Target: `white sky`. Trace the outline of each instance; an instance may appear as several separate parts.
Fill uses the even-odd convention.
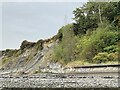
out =
[[[0,2],[87,2],[89,0],[0,0]],[[104,0],[104,1],[105,1],[106,0]],[[107,0],[107,1],[108,1],[109,0]]]
[[[36,41],[40,39],[45,39],[50,37],[56,34],[60,28],[64,25],[65,25],[65,16],[68,24],[72,22],[73,15],[72,13],[75,8],[80,6],[83,5],[83,2],[56,2],[24,2],[6,2],[1,4],[0,5],[0,37],[1,35],[0,42],[0,49],[5,49],[9,48],[10,49],[19,48],[20,45],[23,40],[34,41]]]
[[[2,49],[2,3],[0,3],[0,49]]]

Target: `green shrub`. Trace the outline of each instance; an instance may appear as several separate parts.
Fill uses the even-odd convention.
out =
[[[97,53],[105,51],[107,48],[108,52],[114,52],[115,52],[117,48],[115,47],[117,46],[114,46],[118,41],[118,32],[117,32],[110,30],[107,26],[106,28],[104,27],[100,28],[102,27],[97,28],[95,31],[94,30],[92,34],[88,35],[86,35],[82,36],[77,44],[77,48],[79,49],[77,49],[79,53],[80,57],[81,58],[85,60],[85,59],[90,60],[94,57]],[[113,51],[109,51],[110,49],[111,48],[112,50]],[[109,47],[108,49],[108,46],[110,46],[112,47]],[[112,46],[110,45],[114,45]]]
[[[75,55],[74,54],[76,46],[76,36],[75,38],[74,33],[72,29],[72,25],[70,24],[69,24],[65,26],[60,29],[60,31],[62,34],[62,38],[60,40],[59,44],[55,47],[54,51],[53,60],[56,61],[61,61],[62,60],[66,63],[67,63],[71,61],[75,60]]]
[[[116,45],[110,45],[112,46],[108,46],[103,49],[105,52],[109,52],[110,53],[119,51],[118,50],[118,46]]]
[[[96,55],[95,56],[93,59],[93,62],[98,64],[101,63],[105,63],[109,61],[118,61],[118,53],[110,53],[110,54],[106,52],[102,52],[100,53],[99,53]]]
[[[110,53],[108,56],[109,61],[117,61],[118,63],[118,52],[114,52],[116,53]]]
[[[63,57],[64,59],[64,50],[61,44],[60,44],[54,48],[54,51],[53,60],[56,62],[62,59]]]
[[[93,62],[99,64],[100,63],[104,63],[110,60],[108,58],[108,53],[106,52],[101,52],[103,53],[99,53],[96,55],[95,56],[93,59]]]

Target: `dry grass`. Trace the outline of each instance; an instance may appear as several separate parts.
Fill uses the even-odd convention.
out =
[[[73,61],[68,63],[65,67],[76,67],[86,65],[98,65],[96,63],[90,63],[83,61],[78,61],[80,60],[76,61]],[[106,63],[100,63],[99,65],[102,64],[100,65],[105,64],[118,64],[118,62],[116,61],[110,61]]]
[[[78,61],[73,61],[68,63],[66,66],[66,67],[70,67],[81,66],[86,65],[90,65],[90,63],[82,61],[76,60]]]

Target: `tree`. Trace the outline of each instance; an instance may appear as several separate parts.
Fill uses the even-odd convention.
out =
[[[75,8],[77,9],[73,11],[75,23],[73,24],[74,26],[74,30],[75,34],[85,34],[87,30],[93,30],[99,26],[99,24],[104,22],[109,21],[110,23],[114,23],[114,25],[119,25],[120,19],[120,2],[89,2],[87,3],[83,6],[79,8]]]

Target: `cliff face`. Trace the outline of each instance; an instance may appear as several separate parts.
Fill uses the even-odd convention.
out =
[[[39,68],[42,67],[48,67],[50,64],[52,59],[51,56],[53,52],[54,47],[58,44],[59,40],[58,36],[57,35],[49,39],[44,40],[40,40],[36,42],[28,42],[27,40],[23,41],[20,47],[20,49],[16,50],[12,50],[8,49],[3,51],[0,51],[1,55],[0,53],[0,70],[3,71],[7,71],[18,72],[33,73],[37,71],[35,70],[39,71]]]

